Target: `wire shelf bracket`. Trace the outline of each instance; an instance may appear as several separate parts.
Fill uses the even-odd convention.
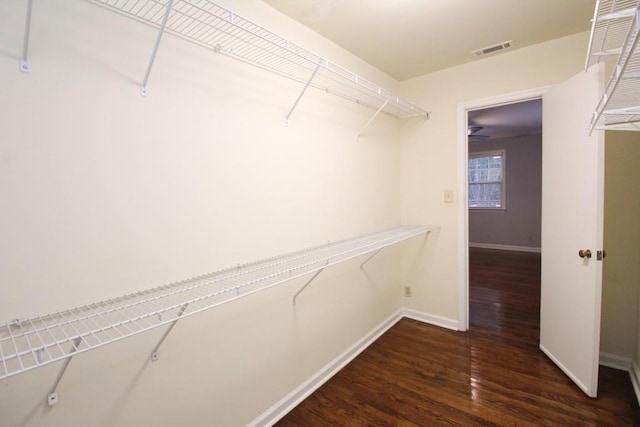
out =
[[[188,304],[184,304],[181,308],[178,313],[176,319],[171,322],[169,326],[160,339],[154,348],[151,353],[151,361],[154,362],[158,360],[159,356],[158,351],[160,347],[169,334],[177,323],[179,319],[187,308]]]
[[[385,248],[381,248],[376,251],[363,262],[361,263],[360,268],[362,270],[364,270],[364,266],[373,258]]]
[[[69,352],[69,356],[64,360],[63,365],[60,370],[47,396],[47,403],[50,407],[56,405],[59,401],[58,393],[57,392],[57,388],[72,359],[73,355],[78,349],[81,343],[82,339],[80,336],[72,340],[72,346]]]
[[[289,126],[288,125],[290,116],[293,112],[304,94],[312,82],[317,73],[321,66],[320,62],[316,67],[299,95],[290,110],[286,116],[285,121],[285,125]]]
[[[141,86],[140,91],[142,96],[146,97],[148,93],[147,86],[150,75],[159,47],[161,40],[166,28],[168,18],[171,11],[174,0],[168,0],[161,24],[159,28],[157,37],[154,45],[149,63]]]
[[[26,73],[30,73],[31,67],[28,57],[29,37],[30,37],[31,21],[33,0],[27,0],[27,6],[23,44],[22,54],[19,61],[19,68],[21,72]]]
[[[295,306],[297,299],[297,297],[319,276],[319,274],[323,272],[328,263],[328,260],[327,260],[324,267],[317,271],[302,287],[294,296],[293,299],[293,303]]]
[[[636,131],[640,130],[640,49],[638,44],[640,40],[640,0],[598,0],[595,9],[585,68],[600,61],[602,57],[613,55],[618,56],[616,65],[610,77],[603,94],[592,116],[590,124],[590,131],[611,129]]]
[[[370,125],[373,121],[385,107],[386,107],[390,100],[388,98],[378,109],[360,131],[357,136],[357,139],[359,139]]]
[[[322,65],[320,62],[315,68],[311,75],[305,84],[299,95],[291,108],[287,114],[285,118],[285,126],[288,126],[290,117],[308,88],[311,84],[318,71]],[[379,114],[384,110],[387,105],[392,100],[388,97],[363,127],[357,135],[358,141],[360,138],[369,127]],[[428,120],[430,114],[426,112],[425,116]]]

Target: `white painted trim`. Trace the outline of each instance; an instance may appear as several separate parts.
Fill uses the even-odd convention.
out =
[[[629,372],[630,378],[638,404],[640,405],[640,367],[636,361],[629,357],[625,357],[603,352],[600,352],[600,365]]]
[[[640,368],[635,360],[634,362],[633,360],[632,365],[630,371],[630,376],[631,380],[636,396],[639,406],[640,404]]]
[[[549,90],[551,86],[542,87],[459,103],[457,107],[458,133],[457,185],[458,203],[457,221],[458,235],[458,263],[458,320],[462,330],[469,330],[468,277],[468,195],[468,164],[467,160],[468,150],[467,128],[468,124],[468,111],[542,98],[543,94]]]
[[[456,320],[411,309],[404,308],[400,310],[402,317],[404,317],[425,323],[441,327],[448,329],[457,331],[461,330],[459,322]]]
[[[632,365],[632,358],[620,356],[609,353],[604,352],[600,352],[599,357],[599,364],[603,366],[609,367],[615,369],[622,370],[626,372],[630,372]]]
[[[388,330],[404,317],[441,327],[449,329],[458,330],[458,322],[455,320],[410,309],[401,308],[345,351],[284,397],[247,425],[253,427],[272,426],[296,406],[309,396],[355,358]]]
[[[554,362],[573,382],[586,394],[591,397],[597,397],[592,394],[587,386],[583,383],[568,369],[550,352],[541,344],[540,344],[539,348],[544,352],[546,356]]]
[[[484,243],[475,243],[469,242],[469,247],[489,249],[503,250],[510,251],[528,252],[537,253],[541,253],[541,248],[537,247],[530,247],[511,245],[496,244]]]
[[[457,203],[458,209],[457,216],[458,240],[457,244],[458,260],[457,264],[458,268],[458,306],[457,315],[461,330],[465,331],[469,330],[468,277],[469,272],[468,229],[468,158],[468,111],[470,108],[465,104],[458,104],[458,140],[457,191],[458,198]]]

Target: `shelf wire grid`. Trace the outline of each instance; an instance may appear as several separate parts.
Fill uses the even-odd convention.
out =
[[[640,51],[638,45],[640,38],[640,0],[599,0],[596,6],[588,51],[587,66],[597,63],[604,56],[614,55],[618,56],[616,65],[603,94],[596,108],[591,121],[591,129],[640,130]]]
[[[300,82],[307,83],[318,66],[320,67],[309,85],[322,90],[377,109],[389,100],[383,111],[397,117],[423,116],[428,118],[428,112],[400,98],[391,92],[313,53],[238,15],[207,0],[174,0],[167,22],[165,31],[220,53],[225,54]],[[159,28],[167,5],[167,0],[90,0],[88,1]]]
[[[302,276],[310,274],[356,257],[376,251],[388,246],[433,230],[434,226],[400,226],[386,230],[319,246],[223,270],[195,278],[59,312],[11,322],[0,326],[0,379],[5,378],[76,355],[184,318]]]

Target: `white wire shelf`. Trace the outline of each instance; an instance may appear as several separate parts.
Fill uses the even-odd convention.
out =
[[[428,117],[428,112],[400,98],[391,92],[331,62],[208,0],[88,0],[107,8],[159,28],[165,31],[220,53],[225,54],[295,80],[334,94],[383,111],[397,117],[420,116]],[[165,23],[164,18],[168,5],[170,9]]]
[[[431,231],[434,226],[400,226],[394,228],[275,257],[213,273],[193,279],[143,291],[112,299],[51,314],[13,321],[0,326],[0,379],[10,377],[82,353],[163,325],[174,324],[178,320],[311,273],[316,273],[305,287],[325,268],[365,254],[378,251],[388,246]]]
[[[617,56],[617,63],[603,94],[596,108],[591,121],[591,129],[632,130],[640,131],[640,51],[638,45],[640,38],[640,0],[598,0],[594,15],[586,63],[587,67],[598,62],[602,57]]]

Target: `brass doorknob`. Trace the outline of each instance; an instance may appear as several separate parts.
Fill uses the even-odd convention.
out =
[[[592,254],[590,250],[589,249],[585,250],[581,250],[583,249],[579,250],[578,254],[580,258],[591,258],[592,256]]]

